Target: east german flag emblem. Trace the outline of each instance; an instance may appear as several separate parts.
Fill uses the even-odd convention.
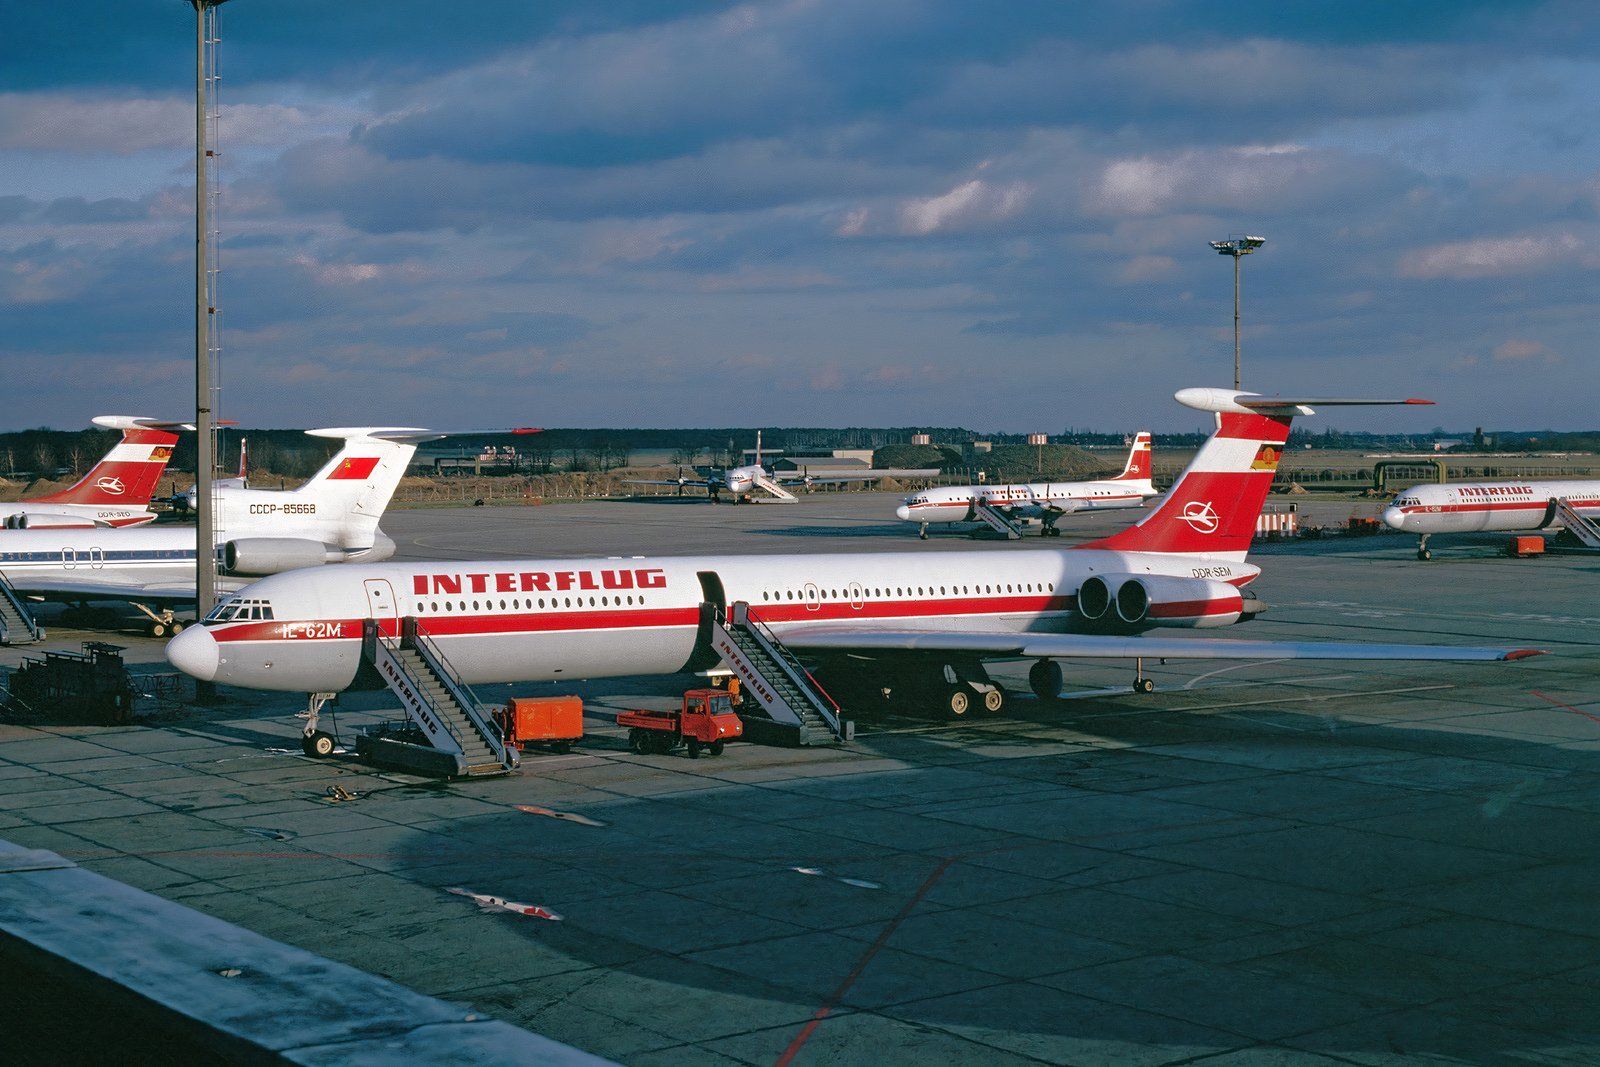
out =
[[[173,454],[173,449],[168,446],[158,446],[152,449],[150,456],[150,461],[165,462],[170,460]]]
[[[1259,471],[1276,471],[1280,462],[1283,450],[1281,446],[1263,444],[1259,449],[1251,464],[1251,469]]]

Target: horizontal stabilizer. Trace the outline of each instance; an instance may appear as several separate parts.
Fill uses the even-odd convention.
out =
[[[1271,397],[1228,389],[1200,387],[1179,390],[1174,397],[1181,404],[1195,409],[1214,412],[1257,413],[1287,412],[1304,415],[1314,414],[1315,407],[1338,406],[1401,406],[1433,405],[1433,401],[1417,398],[1396,399],[1320,398],[1299,398]]]

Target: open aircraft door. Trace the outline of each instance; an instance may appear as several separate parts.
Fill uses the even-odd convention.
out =
[[[380,632],[386,635],[399,636],[398,615],[398,608],[391,583],[385,579],[366,579],[364,583],[369,617],[379,622]]]

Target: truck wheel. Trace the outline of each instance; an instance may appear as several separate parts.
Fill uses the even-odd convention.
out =
[[[574,743],[570,740],[554,741],[549,746],[551,751],[556,754],[567,754],[571,752]]]
[[[715,757],[723,754],[725,747],[725,742],[719,739],[710,743],[708,749],[711,756]]]
[[[646,732],[636,727],[629,730],[629,749],[636,754],[646,754],[648,750]]]
[[[687,754],[690,759],[699,759],[701,752],[701,742],[695,738],[689,738],[687,741]]]

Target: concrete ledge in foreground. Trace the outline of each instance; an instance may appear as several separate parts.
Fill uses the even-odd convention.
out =
[[[0,841],[0,973],[19,995],[8,994],[7,1046],[23,1063],[82,1058],[73,1053],[203,1050],[211,1060],[244,1063],[285,1062],[320,1065],[401,1063],[542,1064],[597,1065],[608,1061],[287,945],[77,867],[56,854]]]

